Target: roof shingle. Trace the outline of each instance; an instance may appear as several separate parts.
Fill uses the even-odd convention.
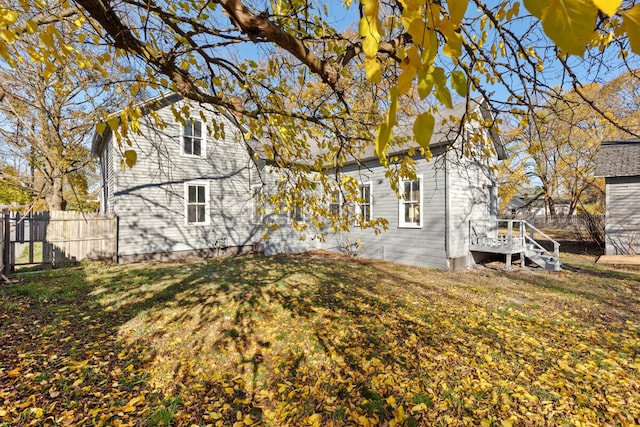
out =
[[[640,176],[640,140],[624,140],[620,141],[606,141],[602,143],[596,167],[595,176],[606,177]]]

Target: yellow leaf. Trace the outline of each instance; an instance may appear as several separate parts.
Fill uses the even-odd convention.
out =
[[[7,27],[12,24],[18,19],[18,15],[17,13],[13,11],[8,9],[4,8],[0,9],[0,26]]]
[[[468,0],[448,0],[449,14],[451,19],[455,25],[459,25],[463,18],[466,12],[468,5]]]
[[[28,20],[25,25],[26,25],[27,31],[30,35],[31,34],[35,33],[38,28],[38,25],[32,20]]]
[[[130,167],[130,168],[134,166],[137,160],[137,153],[133,150],[126,150],[124,153],[124,158],[126,165]]]
[[[313,426],[320,426],[322,421],[322,415],[318,413],[315,413],[313,414],[307,418],[307,423]]]
[[[545,33],[559,48],[568,53],[581,57],[594,32],[598,10],[591,0],[551,0],[544,11],[541,19]]]
[[[418,10],[405,7],[401,17],[401,22],[416,44],[424,48],[428,47],[431,38],[427,36],[427,32],[428,28],[422,16],[418,11]]]
[[[368,79],[374,83],[381,83],[382,78],[379,61],[375,58],[366,58],[365,61],[365,68],[366,74]]]
[[[113,131],[117,130],[120,124],[120,119],[117,117],[112,117],[107,121],[107,125],[108,123],[110,129]]]
[[[416,75],[417,69],[413,64],[407,64],[403,72],[398,79],[398,91],[400,95],[402,95],[408,92],[412,85],[413,79]],[[409,60],[409,58],[405,58],[403,62]]]
[[[418,73],[418,93],[421,99],[425,99],[431,92],[434,83],[432,74],[427,70],[420,70]]]
[[[15,368],[15,369],[8,371],[6,375],[10,378],[16,378],[20,376],[20,368]]]
[[[380,158],[385,157],[385,151],[389,141],[391,138],[391,128],[385,123],[380,125],[376,139],[375,146],[375,151],[376,155]]]
[[[8,43],[12,43],[16,40],[15,34],[13,31],[9,30],[0,30],[0,37],[5,41]]]
[[[39,34],[39,38],[44,45],[48,47],[53,49],[55,45],[55,44],[51,31],[44,31]]]
[[[426,112],[419,115],[415,120],[413,130],[414,138],[419,145],[426,150],[429,150],[430,141],[433,133],[434,128],[435,120],[432,114],[428,112]]]
[[[454,70],[450,76],[452,88],[462,97],[466,97],[467,93],[467,85],[466,76],[462,70]]]
[[[524,0],[524,4],[526,8],[531,14],[541,20],[545,10],[548,6],[551,0]]]
[[[603,12],[609,16],[613,16],[615,14],[622,3],[622,0],[593,0],[594,4]]]
[[[451,94],[446,84],[447,79],[443,68],[439,67],[435,67],[432,71],[433,79],[435,86],[436,90],[435,94],[437,99],[444,105],[448,108],[453,108]]]
[[[636,5],[627,11],[622,13],[623,23],[623,27],[627,34],[632,51],[636,53],[636,54],[640,54],[640,4],[636,4]]]

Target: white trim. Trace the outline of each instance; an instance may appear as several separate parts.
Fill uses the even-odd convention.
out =
[[[422,175],[417,175],[416,180],[400,179],[399,184],[399,189],[401,193],[401,196],[398,201],[398,228],[422,228],[423,224],[423,179]],[[404,182],[413,182],[418,180],[419,184],[418,208],[419,222],[418,224],[407,222],[405,222],[404,217],[404,211],[405,203],[403,198],[404,190]]]
[[[180,152],[181,156],[195,158],[206,158],[207,136],[207,128],[206,123],[199,118],[193,118],[185,119],[185,125],[180,124]],[[184,130],[187,122],[199,122],[201,127],[201,134],[200,138],[201,140],[200,155],[185,153],[184,147]]]
[[[335,209],[335,216],[339,218],[342,216],[342,211],[343,199],[341,191],[338,189],[332,191],[330,195],[329,206],[329,212],[333,217]],[[336,196],[336,201],[333,200],[334,196]]]
[[[210,189],[209,182],[205,181],[190,181],[184,183],[184,193],[183,197],[184,203],[184,221],[185,225],[190,226],[198,226],[209,225],[211,221],[210,216]],[[204,205],[205,209],[203,222],[188,222],[188,209],[189,203],[188,199],[189,195],[189,186],[204,186],[204,198],[205,196]]]
[[[368,186],[369,188],[369,198],[367,202],[369,206],[369,219],[362,218],[363,221],[368,221],[374,219],[373,212],[373,185],[372,181],[367,181],[359,183],[358,190],[358,197],[360,197],[360,188]],[[357,214],[362,216],[362,211],[361,209],[362,203],[356,203]],[[359,225],[360,223],[357,219],[354,224]]]
[[[264,221],[265,214],[264,210],[264,206],[258,206],[258,199],[263,192],[263,188],[262,184],[251,185],[251,196],[252,203],[251,216],[251,220],[252,224],[258,225],[262,225]],[[262,208],[262,213],[257,217],[257,212],[258,208]]]

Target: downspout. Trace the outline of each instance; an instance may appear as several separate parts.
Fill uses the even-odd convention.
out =
[[[445,202],[445,250],[447,263],[450,271],[452,269],[451,262],[450,244],[451,232],[450,227],[451,221],[450,217],[451,213],[451,206],[449,193],[449,169],[448,165],[450,152],[448,146],[445,153],[444,170],[444,177],[445,181],[444,184],[445,188],[444,192]]]

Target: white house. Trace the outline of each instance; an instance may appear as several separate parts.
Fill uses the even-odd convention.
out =
[[[354,226],[348,233],[327,233],[324,242],[309,238],[301,240],[299,233],[286,225],[272,233],[266,242],[261,241],[265,229],[257,216],[253,196],[259,172],[277,176],[278,170],[259,159],[260,145],[255,140],[248,144],[242,141],[235,117],[215,109],[192,105],[191,118],[184,126],[173,119],[170,102],[179,106],[185,101],[174,95],[147,104],[147,113],[153,109],[168,125],[160,130],[148,114],[142,118],[142,134],[133,140],[138,162],[133,168],[122,168],[118,148],[111,133],[97,134],[93,141],[92,154],[100,158],[102,183],[102,208],[104,212],[115,213],[119,218],[118,257],[121,262],[137,260],[196,255],[203,256],[238,253],[261,248],[268,254],[300,251],[317,248],[339,251],[356,243],[358,256],[443,269],[465,268],[473,263],[470,237],[471,221],[495,221],[497,213],[497,190],[491,166],[506,155],[499,137],[470,121],[452,124],[443,123],[442,118],[463,117],[465,104],[439,113],[431,146],[433,157],[429,162],[417,157],[417,180],[399,182],[403,197],[399,199],[386,180],[383,168],[372,151],[344,167],[343,172],[359,180],[361,195],[366,202],[357,207],[369,217],[385,217],[389,222],[388,230],[379,234]],[[462,154],[472,135],[480,131],[492,154],[476,158]],[[225,123],[225,138],[210,134],[200,120],[200,113]],[[491,114],[484,102],[471,101],[482,119],[491,120]],[[403,146],[390,155],[406,153],[410,146]]]

